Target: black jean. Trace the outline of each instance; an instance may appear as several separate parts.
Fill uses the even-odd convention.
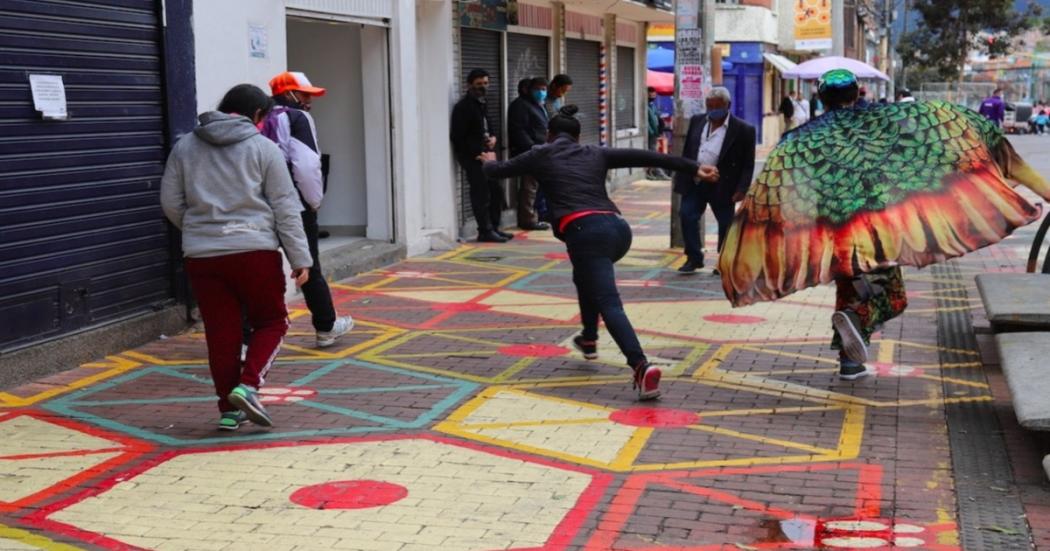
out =
[[[330,290],[321,270],[318,237],[319,230],[317,212],[305,209],[302,213],[302,221],[313,263],[309,271],[309,279],[301,288],[306,303],[312,317],[312,323],[316,331],[330,331],[333,327],[336,317],[336,313],[331,296]]]
[[[709,203],[717,222],[718,228],[718,250],[721,251],[726,235],[732,223],[734,212],[734,203],[730,200],[722,201],[709,199],[708,194],[700,187],[714,185],[706,182],[698,182],[689,193],[683,195],[680,206],[680,216],[686,255],[689,260],[698,263],[703,263],[702,245],[699,238],[699,222]]]
[[[482,169],[482,162],[475,160],[460,159],[459,161],[466,174],[469,190],[471,205],[478,227],[479,233],[499,229],[501,224],[503,191],[500,181],[487,178]]]
[[[647,359],[626,313],[616,286],[614,264],[629,251],[632,240],[631,228],[623,218],[614,214],[593,214],[572,221],[561,235],[566,244],[569,257],[573,267],[573,278],[577,291],[583,329],[582,337],[587,340],[597,340],[599,315],[630,366],[635,366]]]

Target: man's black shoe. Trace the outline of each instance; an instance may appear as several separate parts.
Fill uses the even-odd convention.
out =
[[[850,381],[856,380],[867,376],[871,374],[866,368],[864,364],[860,363],[844,358],[840,359],[840,366],[839,375],[840,379]]]
[[[549,223],[540,221],[533,225],[521,226],[521,229],[527,231],[543,231],[550,230],[551,226]]]
[[[514,234],[502,231],[497,229],[493,232],[502,237],[506,240],[511,240],[514,238]]]
[[[500,243],[504,243],[509,240],[498,233],[490,230],[488,231],[479,232],[477,240],[479,242]]]
[[[682,266],[678,268],[678,272],[684,274],[691,274],[702,268],[703,268],[703,261],[695,262],[691,260],[687,260]]]

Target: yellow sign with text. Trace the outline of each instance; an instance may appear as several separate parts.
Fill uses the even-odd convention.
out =
[[[799,50],[830,50],[832,46],[831,4],[833,0],[794,0],[795,48]]]

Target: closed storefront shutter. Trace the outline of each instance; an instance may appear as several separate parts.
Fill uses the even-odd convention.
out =
[[[119,0],[84,2],[7,0],[0,18],[0,165],[0,321],[0,349],[26,344],[148,309],[173,298],[171,238],[159,207],[158,193],[166,148],[159,2],[152,0]],[[69,114],[68,120],[43,120],[34,108],[29,83],[29,74],[62,75]]]
[[[459,81],[465,90],[467,76],[472,69],[477,68],[485,69],[490,75],[490,84],[487,96],[489,121],[493,125],[489,132],[498,137],[502,137],[502,127],[505,108],[502,99],[503,83],[501,77],[501,33],[485,30],[464,27],[460,29],[461,47],[461,75]],[[460,170],[460,218],[462,225],[475,218],[470,208],[469,189],[464,174]]]
[[[617,64],[616,73],[617,77],[616,88],[616,129],[626,129],[640,127],[640,125],[636,120],[636,111],[635,104],[636,100],[635,59],[635,49],[630,47],[617,47]]]
[[[600,81],[599,70],[600,44],[596,42],[573,39],[568,39],[567,44],[567,74],[573,79],[573,88],[566,98],[566,104],[576,104],[580,110],[577,116],[581,123],[581,143],[590,144],[598,144],[600,140],[600,95],[599,85]]]
[[[508,81],[506,85],[507,96],[511,101],[518,96],[517,85],[520,80],[536,77],[542,77],[549,80],[550,76],[548,71],[549,63],[549,45],[550,39],[547,37],[521,34],[509,33],[507,37],[507,43]]]

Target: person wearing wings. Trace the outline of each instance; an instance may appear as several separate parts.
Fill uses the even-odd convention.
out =
[[[607,194],[606,177],[609,169],[633,167],[655,167],[678,171],[693,171],[702,179],[717,179],[717,167],[699,166],[695,161],[636,149],[618,149],[579,144],[580,122],[575,118],[576,106],[570,105],[562,108],[548,123],[548,142],[510,160],[499,162],[491,151],[478,156],[488,179],[532,175],[547,198],[556,237],[565,242],[573,270],[573,279],[577,291],[583,330],[573,340],[574,347],[590,360],[597,359],[598,322],[600,317],[633,371],[633,384],[641,401],[658,397],[661,369],[650,364],[626,314],[616,286],[614,264],[628,252],[632,239],[631,229]]]
[[[1050,201],[1050,185],[1019,157],[996,125],[965,107],[938,101],[855,106],[859,89],[855,75],[839,68],[821,76],[818,94],[828,113],[784,135],[745,198],[728,233],[719,264],[725,294],[735,307],[778,299],[805,288],[834,281],[836,285],[836,310],[832,316],[833,348],[839,349],[840,377],[850,381],[864,376],[871,335],[885,322],[901,314],[908,305],[900,266],[922,267],[954,258],[1000,241],[1016,229],[1038,219],[1041,212],[1013,189],[1021,184]]]

